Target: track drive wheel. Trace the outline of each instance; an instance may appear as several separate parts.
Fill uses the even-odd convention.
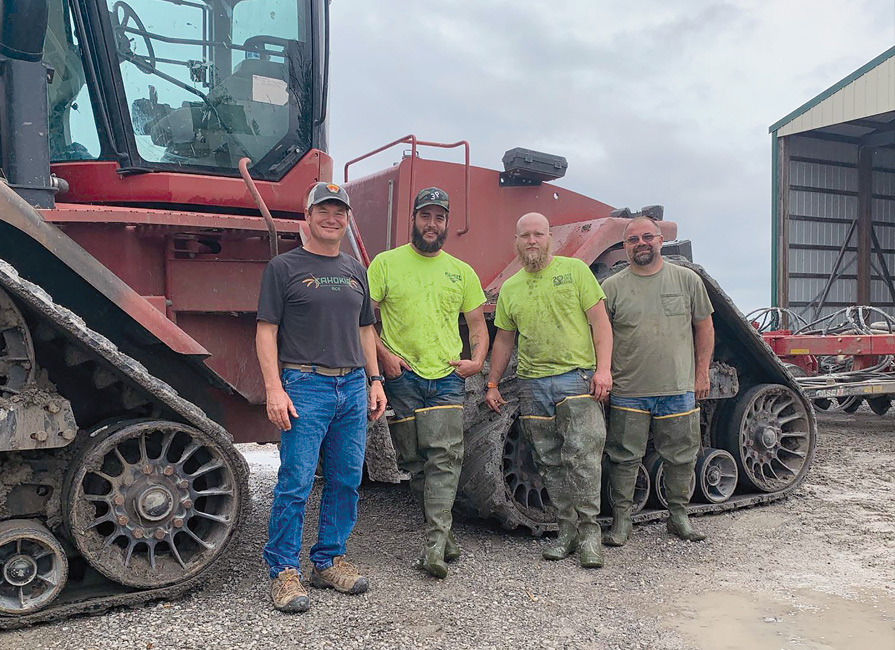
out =
[[[5,291],[0,288],[0,397],[18,393],[26,384],[32,380],[34,371],[34,353],[32,341],[27,324],[21,313]]]
[[[736,459],[739,472],[739,482],[749,489],[765,492],[775,492],[797,484],[804,478],[813,458],[816,439],[815,425],[808,406],[797,393],[788,387],[776,384],[759,384],[739,394],[733,407],[727,426],[719,429],[721,446]]]
[[[68,564],[65,552],[61,544],[43,524],[32,520],[14,519],[0,522],[0,615],[19,616],[35,612],[49,605],[61,592],[67,580]]]
[[[469,388],[475,379],[471,378],[467,382],[468,390],[464,418],[465,429],[463,466],[458,490],[457,505],[459,511],[478,517],[496,519],[505,529],[528,528],[535,536],[556,529],[555,511],[550,501],[545,487],[535,467],[531,452],[518,424],[518,394],[515,381],[504,381],[499,388],[506,402],[500,415],[493,413],[482,401],[482,387]]]
[[[72,541],[90,565],[108,578],[129,586],[151,588],[174,584],[195,576],[209,566],[221,553],[232,537],[240,516],[245,477],[240,476],[238,452],[228,443],[222,442],[190,426],[168,421],[131,421],[109,426],[85,447],[73,464],[66,481],[64,505]]]
[[[722,503],[728,500],[734,493],[738,480],[738,472],[736,462],[732,455],[725,450],[709,448],[704,448],[697,457],[696,471],[698,489],[696,493],[698,500],[707,503]]]
[[[653,507],[660,509],[667,509],[668,505],[664,471],[664,461],[657,452],[652,452],[645,457],[643,464],[648,472],[652,488],[652,497],[650,501]],[[696,489],[696,476],[694,472],[691,478],[688,495],[688,500],[692,499]]]

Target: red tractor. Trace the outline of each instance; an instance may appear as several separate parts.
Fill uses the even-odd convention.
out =
[[[328,3],[323,0],[8,0],[0,3],[0,259],[0,628],[180,594],[201,580],[231,542],[249,503],[247,468],[233,442],[274,442],[279,434],[267,420],[253,339],[260,276],[271,255],[301,245],[305,190],[312,182],[332,180],[333,164],[327,153]],[[559,254],[580,257],[601,277],[624,259],[620,235],[631,213],[555,186],[566,164],[559,158],[522,150],[509,152],[503,172],[469,166],[468,144],[440,145],[409,137],[398,140],[411,151],[397,164],[365,178],[346,180],[355,210],[349,249],[361,260],[409,241],[410,199],[419,188],[436,184],[450,192],[454,208],[447,250],[474,265],[492,304],[503,282],[516,268],[510,243],[515,221],[525,211],[541,211],[552,220]],[[715,308],[716,344],[712,394],[703,406],[704,448],[694,481],[694,513],[728,509],[782,497],[801,483],[812,461],[815,435],[814,411],[792,378],[714,282],[686,259],[679,260],[703,274]],[[458,508],[540,533],[553,525],[553,510],[516,425],[513,370],[501,387],[510,404],[499,417],[481,406],[483,377],[468,379],[466,456]],[[384,419],[371,432],[366,468],[371,478],[399,479]],[[642,472],[639,520],[664,517],[661,464],[648,458]],[[418,155],[426,146],[464,146],[467,164],[439,162]],[[676,224],[659,222],[668,241],[677,237]],[[661,219],[661,207],[646,210]]]

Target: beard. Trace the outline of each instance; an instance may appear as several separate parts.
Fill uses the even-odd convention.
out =
[[[424,233],[418,229],[415,223],[412,228],[412,244],[422,253],[431,253],[439,251],[443,246],[447,236],[447,224],[445,224],[445,230],[440,234],[436,232],[437,237],[433,242],[428,242],[423,238]]]
[[[652,247],[648,246],[643,249],[635,250],[632,255],[631,262],[639,266],[649,266],[655,259],[656,253]]]
[[[551,240],[545,247],[534,250],[529,250],[523,245],[516,245],[516,257],[527,272],[534,273],[541,270],[547,266],[553,247]]]

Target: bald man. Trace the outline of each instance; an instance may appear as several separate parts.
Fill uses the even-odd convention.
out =
[[[613,330],[614,340],[612,370],[615,381],[610,401],[609,435],[606,444],[609,486],[614,506],[612,527],[603,540],[607,546],[622,546],[628,541],[632,526],[631,514],[637,473],[651,432],[656,451],[663,458],[665,483],[669,515],[666,526],[669,533],[687,541],[702,541],[706,535],[693,529],[685,509],[690,497],[689,488],[700,444],[699,410],[695,403],[709,393],[709,368],[714,346],[712,307],[703,282],[694,271],[664,261],[661,255],[662,238],[655,220],[642,216],[631,220],[624,231],[624,247],[630,266],[604,281],[606,304]]]
[[[605,295],[587,265],[578,259],[552,255],[554,243],[548,220],[539,213],[527,213],[516,223],[515,252],[523,268],[506,281],[501,288],[494,322],[498,330],[493,346],[485,402],[497,413],[505,403],[497,386],[512,353],[517,331],[519,336],[517,375],[520,387],[520,424],[559,520],[559,537],[541,553],[546,560],[562,560],[578,550],[581,567],[598,568],[604,564],[598,518],[600,510],[601,458],[606,435],[602,405],[612,386],[611,371],[612,333],[604,303]]]

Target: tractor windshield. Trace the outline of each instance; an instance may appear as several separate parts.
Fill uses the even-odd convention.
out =
[[[247,156],[261,177],[277,176],[276,169],[287,166],[312,146],[316,73],[313,54],[310,0],[104,0],[111,22],[109,49],[116,53],[122,86],[140,166],[182,169],[193,167],[203,173],[236,171],[240,158]]]

